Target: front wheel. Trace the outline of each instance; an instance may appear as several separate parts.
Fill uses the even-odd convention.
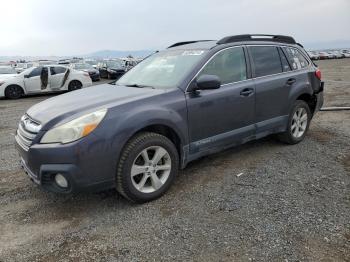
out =
[[[145,132],[137,135],[130,140],[125,147],[121,155],[118,165],[116,179],[117,191],[125,197],[133,202],[142,203],[153,200],[163,195],[169,188],[173,182],[178,171],[179,161],[178,153],[174,144],[166,137],[156,133]]]
[[[290,144],[296,144],[302,141],[307,133],[312,116],[308,105],[305,101],[297,100],[293,106],[289,116],[287,131],[283,133],[278,136],[281,141]]]
[[[5,97],[11,99],[17,99],[21,97],[23,93],[23,89],[20,86],[16,85],[12,85],[8,86],[5,90]]]

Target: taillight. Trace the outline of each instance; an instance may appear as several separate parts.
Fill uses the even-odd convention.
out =
[[[321,72],[318,68],[315,72],[315,76],[320,80],[321,80]]]

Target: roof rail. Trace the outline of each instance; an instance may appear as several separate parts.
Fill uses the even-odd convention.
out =
[[[225,44],[234,42],[251,41],[269,41],[286,43],[293,44],[297,44],[293,37],[289,36],[280,35],[276,35],[256,34],[245,34],[243,35],[238,35],[225,37],[218,41],[217,44]]]
[[[212,40],[195,40],[193,41],[188,41],[178,42],[166,48],[169,48],[167,49],[183,45],[195,43],[200,42],[214,41]]]

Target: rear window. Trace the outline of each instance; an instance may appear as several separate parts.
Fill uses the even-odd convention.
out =
[[[255,77],[259,77],[269,75],[280,73],[282,72],[282,67],[280,58],[279,53],[277,47],[273,46],[252,46],[254,47],[249,47],[249,50],[251,54],[253,61],[254,65]]]
[[[51,75],[53,75],[62,74],[66,72],[66,68],[62,67],[50,67]]]
[[[282,47],[283,50],[286,55],[289,62],[292,67],[292,70],[297,70],[305,68],[309,65],[308,61],[301,53],[298,49],[290,47]]]

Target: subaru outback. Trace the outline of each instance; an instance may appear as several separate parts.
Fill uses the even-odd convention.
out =
[[[211,40],[180,42],[150,56],[129,71],[117,81],[57,96],[32,106],[21,119],[15,137],[23,169],[32,180],[46,190],[61,193],[68,193],[80,191],[98,191],[113,188],[129,200],[140,203],[156,199],[166,192],[172,184],[179,169],[185,168],[189,162],[204,156],[275,133],[284,143],[295,144],[303,140],[308,130],[312,117],[323,104],[323,84],[320,71],[313,63],[302,46],[291,37],[278,35],[237,35],[226,37],[218,41]]]

